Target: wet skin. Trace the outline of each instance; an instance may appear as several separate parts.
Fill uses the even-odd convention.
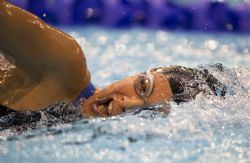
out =
[[[16,67],[6,81],[1,85],[0,92],[0,104],[8,107],[16,111],[32,111],[39,110],[57,102],[62,102],[69,103],[76,99],[79,94],[90,82],[90,77],[84,55],[81,48],[75,40],[66,34],[49,26],[36,16],[6,2],[2,0],[0,0],[0,51],[10,63],[14,64]],[[107,87],[97,92],[85,102],[82,108],[82,113],[88,117],[95,116],[109,116],[118,115],[125,111],[130,110],[136,107],[150,106],[169,99],[173,95],[166,76],[160,73],[154,72],[150,72],[154,77],[154,81],[152,85],[146,74],[141,74],[127,78],[118,82],[114,83]],[[4,73],[0,71],[0,77]]]
[[[157,72],[150,72],[154,77],[154,81],[152,93],[147,97],[145,96],[145,92],[149,89],[150,85],[150,80],[144,75],[146,74],[141,74],[123,79],[123,80],[116,82],[105,88],[101,90],[96,93],[85,102],[82,108],[82,112],[88,117],[92,117],[101,116],[103,117],[119,115],[124,112],[130,110],[134,108],[153,105],[168,100],[172,96],[172,92],[168,81],[167,76]]]
[[[10,108],[16,111],[32,111],[42,109],[57,102],[63,102],[68,103],[74,100],[80,93],[90,82],[90,75],[88,71],[86,61],[82,50],[78,43],[73,38],[66,34],[48,25],[36,16],[11,4],[4,0],[0,0],[0,53],[4,55],[9,62],[16,66],[15,70],[9,75],[9,79],[0,85],[0,104]],[[0,78],[5,74],[0,71]],[[26,81],[24,82],[16,82],[18,81]]]

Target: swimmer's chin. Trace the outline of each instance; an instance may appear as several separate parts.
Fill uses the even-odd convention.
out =
[[[94,113],[91,108],[91,104],[94,98],[95,94],[93,96],[89,97],[90,98],[85,101],[84,102],[81,109],[81,113],[87,118],[96,117]]]

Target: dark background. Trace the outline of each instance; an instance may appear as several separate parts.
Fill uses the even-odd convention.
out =
[[[66,25],[94,25],[119,28],[127,28],[136,26],[150,28],[156,28],[172,30],[188,30],[209,31],[244,32],[250,32],[250,5],[246,3],[239,3],[235,5],[223,2],[189,1],[192,3],[178,3],[173,1],[161,0],[11,0],[9,1],[37,15],[48,23],[59,26]]]

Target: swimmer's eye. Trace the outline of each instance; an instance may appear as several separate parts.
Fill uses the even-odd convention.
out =
[[[136,93],[141,97],[147,97],[148,93],[150,89],[150,82],[148,78],[145,74],[142,74],[140,75],[135,79],[134,84],[134,88]]]

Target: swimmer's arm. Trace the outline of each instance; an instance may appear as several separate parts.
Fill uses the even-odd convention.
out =
[[[79,54],[82,54],[81,48],[78,45],[71,37],[49,26],[36,16],[6,2],[3,2],[0,7],[0,48],[3,53],[13,59],[16,65],[32,75],[37,75],[39,71],[44,71],[44,68],[58,66],[62,67],[68,65],[60,65],[63,63],[67,62],[68,59],[79,59]],[[68,54],[74,54],[77,56],[71,56]],[[80,56],[81,60],[84,57]]]
[[[80,47],[73,38],[47,25],[39,18],[21,9],[6,2],[0,1],[0,49],[3,54],[19,68],[23,70],[37,85],[25,96],[10,107],[15,108],[23,108],[22,110],[33,108],[39,108],[44,107],[59,101],[67,102],[72,101],[89,82],[89,75],[87,70],[86,63],[83,53]]]

